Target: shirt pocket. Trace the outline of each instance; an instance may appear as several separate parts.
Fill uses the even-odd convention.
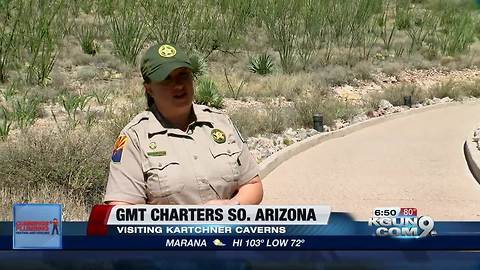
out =
[[[227,182],[232,182],[238,180],[239,172],[239,166],[237,162],[238,157],[240,154],[241,150],[235,142],[230,144],[215,144],[210,146],[210,152],[214,161],[214,168],[213,168],[220,177],[222,179]]]
[[[147,162],[146,179],[146,183],[148,192],[154,197],[165,197],[173,195],[180,192],[184,189],[185,185],[183,181],[180,158],[179,159],[174,156],[162,156],[158,157],[149,157]]]

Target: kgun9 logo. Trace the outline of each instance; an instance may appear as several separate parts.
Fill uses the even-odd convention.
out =
[[[432,218],[428,216],[423,216],[418,218],[416,217],[373,217],[369,219],[368,224],[370,226],[374,226],[378,227],[376,230],[375,235],[380,236],[408,237],[424,237],[435,234],[437,233],[433,230],[434,222]],[[419,234],[419,228],[422,231]]]

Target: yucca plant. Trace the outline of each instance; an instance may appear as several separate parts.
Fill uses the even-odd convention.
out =
[[[97,119],[98,113],[95,111],[91,111],[89,106],[89,108],[87,110],[85,118],[85,127],[87,131],[90,131],[95,124],[98,123],[98,117]]]
[[[93,96],[97,102],[97,103],[101,105],[105,105],[110,95],[110,90],[108,89],[104,89],[102,90],[96,90],[93,92]]]
[[[35,121],[38,116],[38,109],[41,101],[37,98],[30,98],[25,96],[14,101],[13,106],[12,117],[16,123],[19,128],[23,129],[28,127],[32,125]]]
[[[75,126],[77,123],[76,119],[76,115],[78,110],[83,111],[91,97],[92,96],[86,95],[80,95],[80,96],[68,94],[69,95],[62,95],[60,98],[63,107],[67,113],[68,117],[72,121]]]
[[[207,63],[205,59],[203,57],[196,53],[193,53],[189,58],[190,63],[193,69],[192,70],[193,76],[197,79],[201,76],[206,73],[207,69]]]
[[[272,73],[274,64],[273,65],[273,60],[271,56],[265,53],[258,56],[250,58],[249,63],[249,70],[253,73],[255,73],[261,75],[267,75]]]
[[[79,25],[76,29],[76,37],[80,44],[83,52],[87,54],[94,55],[98,52],[99,48],[98,44],[95,39],[96,37],[95,26],[91,25]]]
[[[195,103],[210,106],[216,108],[223,108],[223,98],[220,94],[214,81],[209,79],[203,79],[198,82],[197,88],[195,94]]]

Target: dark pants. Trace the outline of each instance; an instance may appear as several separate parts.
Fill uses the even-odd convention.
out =
[[[58,227],[58,225],[53,225],[52,234],[53,235],[55,231],[57,235],[59,234]]]

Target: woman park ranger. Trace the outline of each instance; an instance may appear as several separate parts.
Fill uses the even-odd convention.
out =
[[[125,127],[115,142],[104,201],[110,204],[259,204],[263,196],[262,184],[258,175],[258,166],[242,138],[228,117],[215,109],[193,103],[193,84],[192,69],[185,51],[171,44],[161,44],[150,47],[141,60],[141,70],[147,102],[149,109],[135,116]]]

